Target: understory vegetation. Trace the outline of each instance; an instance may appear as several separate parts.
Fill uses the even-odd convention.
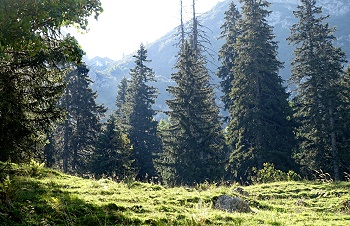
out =
[[[241,196],[233,191],[238,185],[233,183],[229,184],[202,183],[191,187],[187,186],[167,188],[157,184],[139,182],[132,180],[127,180],[117,183],[107,178],[96,180],[67,175],[51,169],[44,168],[42,164],[33,162],[25,165],[18,165],[7,163],[0,163],[1,174],[0,193],[0,222],[4,225],[122,225],[276,225],[319,225],[350,225],[350,182],[344,182],[332,183],[328,181],[286,181],[257,184],[244,187],[250,196]],[[214,209],[213,199],[223,194],[241,197],[252,207],[252,213],[230,213]]]

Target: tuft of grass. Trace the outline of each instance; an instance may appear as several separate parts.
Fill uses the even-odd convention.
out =
[[[160,185],[143,183],[132,180],[117,183],[107,179],[85,179],[60,173],[46,168],[39,164],[20,165],[0,163],[0,198],[0,222],[4,225],[100,225],[197,225],[230,225],[241,226],[250,225],[254,226],[261,225],[293,225],[297,226],[306,225],[350,225],[350,182],[327,183],[304,181],[277,182],[243,187],[250,195],[246,197],[241,197],[249,203],[253,211],[252,213],[230,213],[213,209],[213,200],[222,194],[237,196],[233,186],[204,183],[190,188],[184,187],[166,188]]]

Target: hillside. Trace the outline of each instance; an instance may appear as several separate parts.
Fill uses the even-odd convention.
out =
[[[166,109],[165,100],[170,98],[165,88],[172,83],[170,79],[178,50],[176,46],[178,39],[176,36],[177,28],[166,34],[147,46],[148,54],[148,58],[153,61],[149,65],[156,73],[157,82],[155,85],[158,89],[160,94],[155,107],[158,111]],[[93,88],[98,91],[99,95],[98,101],[108,106],[110,110],[114,109],[115,98],[117,91],[117,85],[123,76],[128,76],[129,69],[134,67],[132,56],[127,56],[123,59],[113,63],[109,59],[97,58],[100,63],[106,62],[108,66],[104,67],[96,67],[96,59],[87,62],[91,69],[90,74],[94,83]],[[290,33],[290,27],[296,22],[293,13],[297,6],[297,1],[293,0],[270,0],[271,4],[270,9],[272,12],[269,18],[269,23],[274,26],[274,33],[279,44],[279,58],[283,62],[285,67],[280,72],[281,77],[286,80],[290,77],[290,65],[293,55],[293,46],[290,46],[286,40]],[[206,32],[211,43],[214,57],[208,65],[209,70],[212,72],[212,83],[218,86],[218,79],[215,75],[218,66],[217,53],[222,45],[224,40],[218,40],[220,33],[220,27],[223,23],[224,19],[224,14],[232,0],[228,0],[218,3],[215,7],[206,13],[200,16],[199,20],[203,26],[203,30]],[[331,26],[337,26],[337,31],[335,34],[338,39],[336,45],[341,46],[348,56],[350,56],[350,28],[347,22],[350,15],[350,0],[317,0],[318,4],[323,6],[324,15],[330,14],[329,22]],[[217,89],[217,96],[221,95]],[[238,6],[241,5],[235,1]]]
[[[292,225],[296,226],[307,225],[327,226],[332,225],[350,225],[350,182],[337,183],[305,182],[280,182],[243,187],[250,195],[241,197],[251,205],[252,213],[229,213],[224,211],[213,209],[213,200],[220,195],[241,196],[232,190],[238,185],[218,185],[202,184],[191,187],[166,188],[156,184],[149,184],[137,182],[132,180],[121,183],[117,183],[107,179],[95,180],[66,175],[53,170],[47,169],[34,162],[29,165],[19,166],[0,163],[0,225],[95,225],[235,225]]]

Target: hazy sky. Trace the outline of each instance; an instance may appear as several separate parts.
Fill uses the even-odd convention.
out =
[[[89,23],[89,32],[85,34],[79,34],[71,28],[69,32],[76,37],[90,59],[96,56],[108,57],[114,60],[118,60],[122,58],[123,54],[127,55],[138,49],[141,42],[145,44],[153,42],[180,24],[179,14],[180,10],[180,0],[101,0],[104,11],[99,17],[98,21],[91,19]],[[214,6],[219,2],[224,0],[196,0],[196,10],[198,14],[204,13]],[[186,13],[188,19],[192,13],[192,0],[183,0],[185,15]]]

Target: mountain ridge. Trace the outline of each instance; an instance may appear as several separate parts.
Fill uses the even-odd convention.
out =
[[[157,110],[162,110],[166,109],[165,100],[171,98],[166,91],[166,87],[172,83],[170,76],[174,71],[173,66],[175,65],[178,48],[176,44],[179,40],[177,36],[178,28],[174,28],[154,42],[147,45],[148,58],[152,61],[147,65],[155,71],[157,81],[154,85],[158,88],[159,94],[155,108]],[[117,86],[119,82],[124,76],[128,77],[129,69],[134,67],[133,54],[131,54],[118,61],[113,61],[107,58],[98,57],[86,62],[90,68],[90,76],[94,83],[91,87],[98,92],[99,96],[97,101],[106,105],[111,112],[114,108],[115,97],[117,92]],[[294,46],[288,44],[286,40],[290,33],[290,27],[297,22],[292,12],[297,9],[297,2],[294,0],[270,0],[271,5],[268,9],[272,11],[268,19],[269,24],[273,26],[275,38],[279,45],[278,52],[280,61],[284,62],[284,67],[280,72],[280,76],[286,81],[290,76],[290,64],[293,58],[293,54]],[[330,15],[328,21],[331,26],[337,26],[338,30],[334,33],[337,38],[336,45],[342,47],[349,57],[350,53],[350,29],[345,19],[350,18],[350,0],[321,0],[317,2],[323,9],[323,15]],[[215,7],[200,16],[199,20],[203,27],[206,31],[211,44],[210,48],[214,50],[216,58],[218,52],[224,41],[218,39],[221,31],[220,27],[224,22],[224,14],[232,0],[227,0],[218,3]],[[208,63],[208,69],[212,72],[212,83],[218,88],[219,80],[215,75],[219,62],[215,59],[212,59],[213,62]],[[106,67],[97,66],[96,62],[99,62]],[[216,89],[217,96],[221,95],[219,89]],[[235,1],[236,5],[240,8],[241,4]],[[102,63],[103,59],[109,63]]]

